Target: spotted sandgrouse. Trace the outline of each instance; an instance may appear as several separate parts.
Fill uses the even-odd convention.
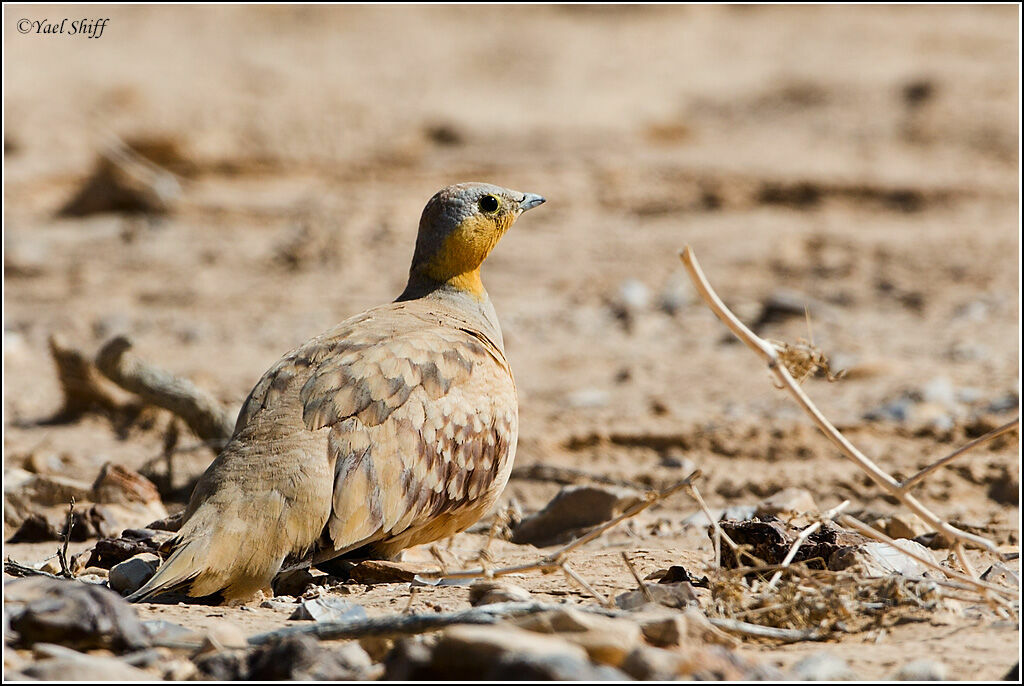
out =
[[[431,198],[423,211],[407,286],[394,302],[357,314],[288,353],[261,378],[243,404],[231,440],[198,481],[168,557],[151,580],[129,598],[135,602],[169,591],[183,591],[192,596],[220,595],[225,600],[245,599],[268,587],[287,559],[326,560],[355,551],[367,557],[393,557],[404,548],[447,537],[470,526],[491,508],[507,482],[514,458],[518,429],[517,396],[495,311],[480,279],[480,265],[520,214],[545,202],[543,197],[476,182],[447,186]]]

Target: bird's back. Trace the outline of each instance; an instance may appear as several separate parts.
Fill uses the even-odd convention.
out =
[[[359,548],[387,558],[406,547],[449,536],[471,525],[491,507],[507,481],[514,454],[518,427],[517,394],[491,314],[456,300],[433,297],[391,303],[353,317],[288,353],[260,379],[242,406],[232,439],[199,480],[177,539],[178,549],[194,551],[182,564],[183,578],[168,579],[197,597],[222,591],[226,597],[244,597],[266,587],[285,559],[312,555],[322,560]]]

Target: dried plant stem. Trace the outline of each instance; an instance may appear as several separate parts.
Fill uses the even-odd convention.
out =
[[[681,254],[681,259],[702,299],[721,321],[742,341],[764,359],[775,378],[793,397],[823,432],[842,452],[845,456],[856,464],[880,487],[903,503],[929,525],[952,540],[969,542],[997,553],[996,545],[985,538],[968,533],[950,525],[932,512],[913,496],[905,492],[897,481],[856,448],[847,438],[840,433],[812,402],[781,363],[776,348],[752,332],[726,307],[707,281],[691,248],[687,246]]]
[[[118,336],[105,343],[97,355],[96,366],[100,371],[119,386],[138,395],[146,402],[166,409],[183,419],[192,431],[204,441],[225,443],[234,432],[234,417],[218,400],[186,379],[176,376],[141,359],[131,353],[132,343],[126,336]]]
[[[714,547],[715,557],[715,564],[720,566],[721,556],[721,541],[725,540],[730,547],[735,553],[738,549],[738,546],[722,529],[706,504],[699,491],[695,485],[691,485],[686,489],[688,494],[696,501],[704,514],[707,517],[715,531]]]
[[[64,531],[62,533],[62,545],[57,551],[57,556],[61,569],[60,576],[69,579],[73,579],[74,575],[69,568],[67,557],[67,551],[70,539],[71,532],[74,522],[74,509],[75,501],[73,496],[70,501],[69,508]]]
[[[830,632],[813,629],[786,629],[753,624],[732,619],[722,618],[709,618],[709,622],[715,627],[738,634],[758,638],[764,638],[777,640],[785,642],[797,642],[811,640],[822,640],[828,636]]]
[[[910,490],[932,472],[947,464],[954,459],[976,447],[992,440],[1004,434],[1019,428],[1020,420],[1019,416],[1007,423],[967,443],[948,455],[934,462],[912,476],[899,483],[899,488],[905,492]]]
[[[637,584],[639,589],[647,602],[652,603],[656,602],[653,595],[639,575],[626,552],[621,552],[621,556],[624,562]]]
[[[562,560],[559,565],[563,573],[570,579],[580,586],[596,599],[605,607],[614,607],[614,604],[606,597],[595,589],[570,566],[567,561]]]

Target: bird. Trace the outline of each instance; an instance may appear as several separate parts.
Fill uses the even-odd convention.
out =
[[[518,438],[518,398],[495,309],[481,280],[480,266],[521,214],[545,202],[545,197],[484,183],[460,183],[438,190],[422,211],[406,288],[393,302],[356,314],[287,353],[261,377],[242,404],[231,438],[197,482],[177,533],[166,545],[167,556],[152,577],[127,599],[136,602],[171,592],[238,603],[272,592],[272,582],[287,561],[307,559],[316,564],[341,557],[396,559],[404,548],[449,537],[471,526],[494,506],[510,475]]]

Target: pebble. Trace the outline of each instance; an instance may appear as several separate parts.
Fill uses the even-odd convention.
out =
[[[947,669],[943,663],[925,658],[912,661],[902,666],[891,679],[898,681],[944,681],[947,677]]]
[[[42,681],[67,681],[72,674],[75,681],[84,682],[106,682],[111,681],[132,682],[157,680],[154,675],[115,658],[93,656],[80,653],[78,656],[53,658],[40,661],[25,668],[22,673],[32,679]]]
[[[155,574],[161,559],[153,553],[141,553],[111,567],[108,577],[109,586],[113,590],[124,595],[132,593],[140,588]]]
[[[600,524],[613,518],[632,505],[640,501],[643,495],[634,489],[608,486],[582,485],[564,487],[542,510],[526,518],[515,527],[512,533],[511,542],[519,544],[529,543],[538,546],[552,545],[571,539],[578,530]]]
[[[364,619],[368,616],[364,607],[355,603],[333,596],[321,596],[302,600],[289,619],[296,620],[313,620],[317,622],[338,621]]]
[[[132,606],[113,591],[94,585],[40,577],[31,577],[10,582],[4,585],[5,610],[9,613],[10,628],[19,634],[19,643],[26,647],[39,642],[55,643],[79,650],[102,648],[120,652],[148,647],[150,641]]]
[[[523,602],[532,600],[532,596],[526,589],[506,582],[484,580],[475,582],[469,588],[469,601],[472,606],[478,606],[504,602]]]
[[[531,615],[515,620],[514,624],[531,631],[554,634],[584,648],[592,661],[617,667],[621,665],[630,651],[640,643],[642,634],[639,624],[626,619],[608,617],[584,612],[570,608],[566,608]]]
[[[810,492],[802,488],[791,487],[783,489],[763,500],[756,507],[755,516],[778,516],[784,518],[788,515],[796,515],[817,512],[819,508]]]
[[[857,680],[858,676],[850,667],[846,661],[827,652],[819,652],[802,659],[792,668],[792,678],[803,681],[824,681]]]

